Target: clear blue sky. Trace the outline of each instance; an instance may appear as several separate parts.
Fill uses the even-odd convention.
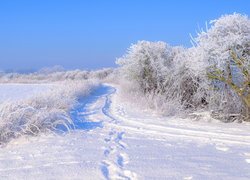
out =
[[[178,45],[191,46],[189,34],[195,35],[199,26],[204,27],[205,22],[219,17],[223,14],[227,14],[236,12],[250,15],[250,0],[146,0],[39,0],[0,0],[0,69],[11,69],[20,70],[37,69],[48,66],[61,65],[68,69],[93,69],[105,67],[115,66],[114,62],[116,58],[124,54],[127,48],[132,43],[142,40],[156,41],[161,40],[173,45]]]

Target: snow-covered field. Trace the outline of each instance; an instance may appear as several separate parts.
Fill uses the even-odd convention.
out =
[[[44,93],[56,85],[48,84],[0,84],[0,103],[6,101],[12,101],[19,100],[31,97],[32,95],[36,95],[40,93]]]
[[[119,96],[119,88],[109,85],[102,85],[88,96],[80,99],[78,106],[71,110],[70,114],[76,127],[73,131],[64,135],[42,134],[36,137],[30,137],[23,136],[11,141],[7,146],[0,149],[0,179],[120,179],[250,179],[250,125],[246,123],[242,124],[232,123],[223,123],[215,121],[210,122],[200,121],[194,121],[190,119],[170,118],[164,118],[158,117],[147,112],[140,112],[126,105]],[[24,94],[37,91],[35,89],[29,90],[24,84]],[[42,89],[44,90],[49,87],[45,85]],[[1,92],[6,91],[1,87]],[[39,94],[41,89],[37,88]]]

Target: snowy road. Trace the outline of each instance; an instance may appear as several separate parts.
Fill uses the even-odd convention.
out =
[[[81,100],[79,106],[72,110],[71,115],[76,125],[76,130],[63,136],[45,135],[38,137],[26,138],[18,139],[10,143],[7,147],[0,149],[0,179],[111,179],[250,179],[250,124],[228,124],[216,122],[204,122],[192,121],[188,119],[168,118],[160,118],[144,112],[139,112],[124,104],[119,96],[119,88],[118,90],[111,86],[103,85],[92,93],[89,97]]]

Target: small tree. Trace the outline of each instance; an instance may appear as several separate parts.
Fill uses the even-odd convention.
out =
[[[217,89],[208,89],[209,97],[208,101],[210,109],[225,120],[232,120],[237,116],[242,118],[245,120],[249,120],[250,115],[249,110],[250,112],[249,79],[249,68],[250,63],[249,59],[250,49],[250,21],[248,16],[235,13],[230,15],[225,15],[216,20],[211,21],[211,27],[206,32],[202,31],[195,40],[196,40],[197,47],[196,48],[200,55],[200,59],[204,68],[203,69],[208,75],[207,82]]]
[[[246,57],[248,56],[241,55],[241,56],[237,54],[235,50],[230,50],[231,59],[227,62],[227,66],[225,70],[221,70],[221,69],[214,66],[210,67],[207,74],[209,78],[213,80],[217,80],[224,83],[232,90],[236,93],[241,100],[244,109],[243,110],[243,119],[247,121],[250,121],[250,69],[249,62],[250,62],[249,58]],[[240,77],[243,77],[241,78],[235,78],[235,74],[238,74],[238,72]]]

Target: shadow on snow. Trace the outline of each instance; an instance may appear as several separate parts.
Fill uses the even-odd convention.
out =
[[[108,107],[105,106],[108,106],[107,102],[108,96],[114,92],[114,88],[113,88],[109,86],[101,85],[93,91],[88,96],[80,98],[78,101],[79,104],[70,112],[70,115],[73,121],[75,128],[76,129],[87,130],[91,130],[99,127],[100,128],[104,126],[102,124],[103,120],[101,120],[101,119],[94,122],[90,120],[89,121],[89,116],[99,113]],[[89,106],[89,105],[94,104],[99,98],[104,97],[106,98],[105,103],[102,109],[95,108],[90,111]]]

